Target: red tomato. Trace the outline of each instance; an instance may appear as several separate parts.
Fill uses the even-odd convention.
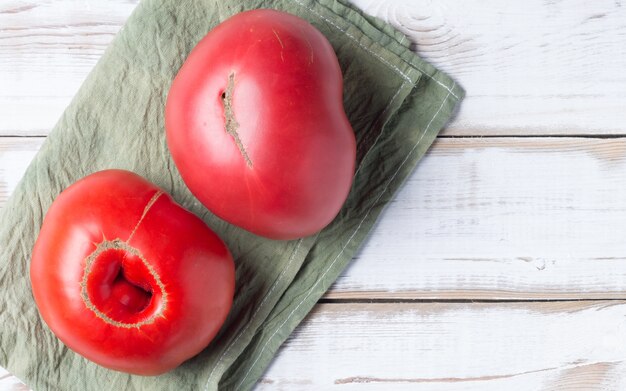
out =
[[[219,25],[197,44],[180,70],[170,89],[166,106],[166,124],[168,145],[182,178],[193,193],[208,209],[225,220],[260,235],[278,239],[292,239],[312,234],[329,224],[339,211],[348,194],[354,173],[356,148],[354,133],[344,111],[342,97],[342,74],[333,48],[322,34],[306,21],[290,14],[271,10],[255,10],[238,14]]]
[[[234,293],[234,263],[226,246],[200,219],[177,204],[157,186],[130,172],[119,170],[107,170],[90,175],[72,185],[59,195],[47,213],[33,251],[31,266],[31,281],[35,300],[43,319],[58,338],[74,351],[105,367],[134,374],[153,375],[168,371],[201,351],[214,337],[223,323],[231,306]]]

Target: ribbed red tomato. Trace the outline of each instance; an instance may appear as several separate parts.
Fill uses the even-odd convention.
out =
[[[182,66],[170,89],[166,106],[166,125],[168,145],[180,174],[191,191],[208,209],[227,221],[260,235],[278,239],[293,239],[311,234],[323,228],[336,216],[348,194],[354,173],[356,148],[354,133],[344,111],[342,96],[342,76],[336,55],[327,39],[309,23],[293,15],[273,10],[255,10],[238,14],[219,25],[198,43]]]
[[[47,212],[33,251],[31,267],[31,281],[35,300],[43,319],[58,338],[74,351],[103,366],[121,371],[144,375],[155,375],[174,368],[206,347],[221,327],[231,306],[234,292],[234,263],[226,246],[200,219],[180,206],[158,187],[131,172],[119,170],[107,170],[90,175],[70,186],[59,195]]]

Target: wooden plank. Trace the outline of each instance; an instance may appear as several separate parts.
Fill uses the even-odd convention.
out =
[[[258,385],[257,390],[318,390],[322,389],[355,390],[521,390],[622,390],[626,388],[626,302],[579,302],[460,304],[423,303],[409,304],[319,304],[305,321],[288,340]]]
[[[45,140],[44,138],[16,137],[0,137],[0,208],[3,207],[8,197],[13,191],[22,177],[27,167]]]
[[[467,91],[467,96],[456,119],[443,133],[447,135],[625,134],[623,109],[626,105],[626,79],[623,74],[626,64],[626,10],[620,2],[572,0],[555,2],[546,0],[492,2],[476,0],[466,1],[446,0],[433,2],[428,0],[350,0],[367,12],[388,21],[409,36],[414,43],[413,48],[424,58],[454,76]]]
[[[626,241],[622,232],[626,221],[626,139],[546,138],[477,138],[473,139],[439,139],[383,215],[367,242],[351,265],[338,280],[328,297],[336,298],[515,299],[626,298]]]
[[[30,389],[25,385],[17,378],[4,369],[5,368],[0,367],[0,391],[27,391]]]
[[[439,139],[383,215],[364,247],[327,295],[328,298],[347,299],[367,298],[398,299],[525,299],[626,298],[626,242],[622,233],[626,220],[626,139],[550,138],[466,138],[462,139]],[[0,204],[4,203],[42,142],[41,138],[0,138]]]
[[[25,1],[3,0],[0,6],[0,76],[0,135],[44,135],[48,133],[97,61],[138,2],[137,0],[81,1],[65,0]]]
[[[474,390],[478,391],[523,390],[567,391],[572,390],[623,390],[626,386],[626,303],[622,301],[601,302],[494,303],[454,304],[430,303],[362,304],[322,304],[317,306],[281,349],[271,366],[258,383],[256,390],[317,390],[324,389],[359,390]],[[16,391],[28,388],[11,388],[8,378],[0,379],[0,391]],[[0,369],[0,377],[7,374]]]
[[[626,78],[622,77],[626,64],[626,8],[612,1],[586,2],[582,0],[568,0],[556,3],[548,0],[516,1],[494,3],[475,0],[460,3],[455,1],[354,0],[366,12],[382,17],[407,34],[415,42],[418,53],[453,76],[467,89],[468,95],[456,119],[443,134],[452,135],[604,134],[626,134],[622,113],[626,103]],[[22,1],[9,0],[0,5],[0,116],[0,134],[43,135],[48,133],[86,76],[137,3],[123,0],[77,2],[72,0]]]

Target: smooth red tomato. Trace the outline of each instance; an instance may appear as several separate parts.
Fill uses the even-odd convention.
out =
[[[326,38],[308,22],[293,15],[273,10],[255,10],[238,14],[219,25],[200,41],[188,57],[171,86],[166,105],[166,125],[168,145],[180,174],[191,191],[208,209],[225,220],[260,235],[277,239],[292,239],[312,234],[329,224],[339,211],[348,194],[354,173],[356,148],[354,133],[344,111],[342,96],[342,75],[335,53]]]
[[[58,338],[74,351],[105,367],[134,374],[153,375],[168,371],[201,351],[215,336],[228,314],[234,295],[234,263],[226,246],[199,218],[182,208],[157,186],[128,171],[106,170],[87,176],[69,187],[59,195],[47,212],[33,251],[31,266],[31,282],[36,303],[43,319]]]

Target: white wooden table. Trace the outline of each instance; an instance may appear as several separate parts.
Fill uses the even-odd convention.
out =
[[[626,390],[626,91],[626,5],[618,1],[465,1],[357,0],[357,4],[368,12],[387,20],[412,38],[416,52],[452,75],[468,92],[457,118],[447,127],[385,214],[358,257],[287,343],[258,385],[258,390],[579,390]],[[0,5],[0,203],[4,203],[47,134],[109,42],[136,5],[137,0],[57,0],[27,1],[1,0]],[[0,390],[27,389],[10,374],[0,371]]]

